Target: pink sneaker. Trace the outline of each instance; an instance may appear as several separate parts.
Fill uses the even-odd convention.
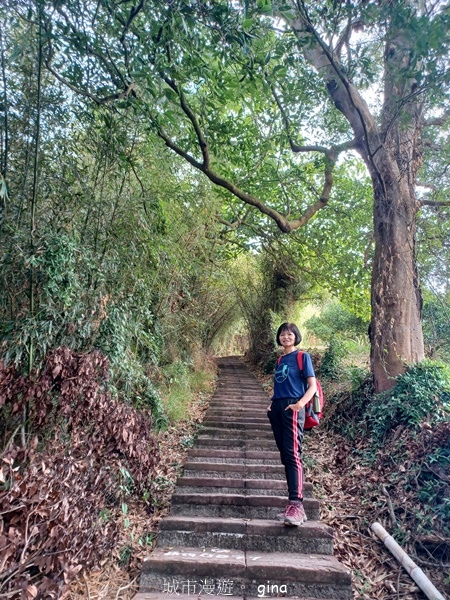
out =
[[[305,522],[307,519],[305,512],[304,507],[302,502],[291,502],[286,509],[284,519],[284,524],[287,526],[298,526]]]
[[[276,520],[280,521],[284,521],[286,514],[286,512],[288,508],[290,505],[288,504],[284,510],[284,511],[277,514],[276,516]]]

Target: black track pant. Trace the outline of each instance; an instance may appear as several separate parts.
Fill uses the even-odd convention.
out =
[[[305,419],[305,408],[297,412],[290,409],[286,411],[285,408],[290,404],[296,403],[297,399],[276,399],[272,401],[271,410],[267,412],[277,446],[280,453],[281,461],[285,468],[289,497],[290,501],[303,500],[303,467],[301,457],[302,451],[303,431]]]

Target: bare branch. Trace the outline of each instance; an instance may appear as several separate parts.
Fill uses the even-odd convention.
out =
[[[351,60],[350,47],[349,45],[351,34],[355,28],[361,28],[364,23],[362,19],[357,19],[353,21],[349,18],[347,25],[336,45],[334,51],[340,60],[343,45],[345,45],[349,56],[349,60]]]
[[[45,62],[46,67],[58,81],[79,95],[92,100],[98,105],[103,105],[119,99],[125,99],[131,94],[135,95],[135,90],[134,83],[132,83],[122,92],[115,93],[105,97],[99,97],[92,93],[74,86],[54,69],[47,58]]]
[[[418,201],[419,206],[429,206],[437,208],[446,207],[450,206],[450,201],[435,201],[422,199]]]
[[[416,184],[416,186],[425,188],[430,189],[433,191],[438,192],[439,190],[438,186],[437,186],[434,184],[417,181]]]
[[[443,113],[443,115],[425,120],[424,125],[424,127],[431,126],[441,126],[446,124],[450,119],[450,109]]]
[[[180,105],[183,111],[191,122],[197,137],[198,142],[203,156],[203,168],[208,169],[210,165],[210,158],[207,143],[197,119],[193,111],[187,103],[183,92],[180,86],[176,82],[165,75],[164,73],[160,73],[161,77],[178,96],[180,100]]]
[[[167,146],[177,154],[183,158],[193,166],[197,169],[203,171],[204,167],[203,163],[196,160],[196,159],[181,148],[168,136],[163,127],[158,124],[154,119],[153,123],[156,127],[158,136],[162,138]]]

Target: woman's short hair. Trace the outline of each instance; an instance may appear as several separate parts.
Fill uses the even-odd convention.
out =
[[[300,344],[302,337],[300,332],[297,326],[294,323],[286,322],[282,323],[278,329],[276,336],[277,345],[281,346],[280,336],[283,331],[288,331],[292,332],[295,336],[295,340],[294,345]]]

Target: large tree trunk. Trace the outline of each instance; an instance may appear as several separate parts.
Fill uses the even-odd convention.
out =
[[[406,173],[400,173],[395,157],[382,150],[383,156],[379,156],[377,173],[372,173],[374,185],[374,218],[375,252],[372,279],[371,298],[372,314],[370,330],[371,336],[371,363],[375,386],[377,392],[389,389],[394,385],[394,377],[404,372],[406,364],[423,360],[424,352],[421,318],[421,296],[416,269],[415,238],[416,200]]]
[[[394,378],[404,372],[406,364],[421,361],[424,356],[424,349],[421,316],[422,300],[418,280],[415,247],[417,204],[415,195],[416,175],[421,164],[420,137],[423,124],[423,104],[413,93],[417,82],[405,75],[410,65],[412,40],[400,29],[392,28],[385,46],[385,80],[384,99],[377,147],[375,139],[370,140],[367,149],[372,149],[366,160],[374,185],[374,232],[376,241],[371,292],[372,317],[371,322],[371,362],[376,392],[390,389],[394,384]]]

